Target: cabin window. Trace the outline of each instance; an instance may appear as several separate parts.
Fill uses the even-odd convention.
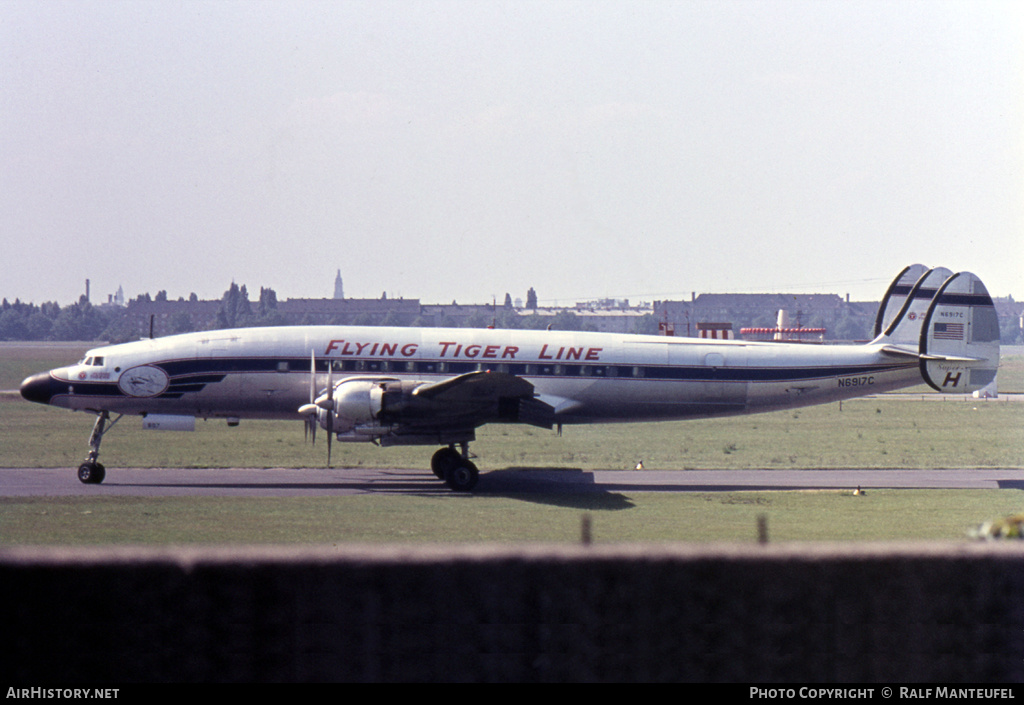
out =
[[[276,368],[278,372],[289,372],[289,363],[286,361],[278,361]]]

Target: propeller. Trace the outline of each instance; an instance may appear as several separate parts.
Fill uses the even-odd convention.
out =
[[[325,426],[328,434],[327,439],[327,466],[330,467],[331,460],[332,438],[334,434],[335,406],[334,400],[333,365],[328,360],[328,370],[327,391],[317,398],[315,361],[315,350],[311,354],[310,395],[310,402],[300,407],[299,412],[307,417],[306,421],[307,437],[311,434],[312,440],[315,446],[316,428],[319,424],[321,410],[326,413]]]
[[[315,406],[316,392],[315,351],[311,351],[311,371],[309,383],[309,404],[304,406],[300,409],[300,413],[307,413],[307,417],[305,423],[305,438],[308,442],[310,439],[315,447],[316,429],[318,425],[316,410],[310,407]]]
[[[334,396],[333,373],[333,363],[328,359],[328,373],[327,392],[325,396],[317,402],[318,406],[326,411],[327,419],[327,467],[330,468],[331,464],[331,457],[332,441],[334,433],[335,407]]]

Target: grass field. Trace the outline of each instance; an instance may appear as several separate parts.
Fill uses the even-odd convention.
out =
[[[815,491],[603,494],[575,496],[481,496],[439,492],[432,495],[263,498],[175,497],[152,498],[116,497],[13,498],[0,502],[0,545],[47,544],[276,544],[530,542],[579,542],[583,515],[589,516],[594,543],[756,541],[758,516],[766,517],[770,541],[966,540],[970,527],[1024,510],[1024,490],[872,490],[858,497],[849,491]]]
[[[848,492],[749,492],[601,495],[568,501],[563,497],[507,497],[455,495],[306,498],[134,498],[130,497],[18,498],[0,500],[0,543],[124,543],[578,541],[581,515],[593,516],[595,541],[692,541],[755,540],[757,516],[767,516],[772,540],[962,539],[971,526],[1024,510],[1024,490],[880,490],[856,497]],[[648,469],[1023,467],[1024,463],[1024,404],[999,401],[917,401],[882,397],[754,416],[715,420],[565,428],[563,435],[528,427],[493,425],[482,428],[473,447],[482,471],[520,467],[628,469],[641,458]],[[146,432],[136,418],[124,418],[104,441],[102,461],[110,467],[308,467],[324,465],[324,444],[305,445],[300,422],[244,422],[234,429],[221,422],[198,422],[195,433]],[[0,467],[75,467],[84,457],[93,416],[29,404],[16,395],[0,396]],[[12,389],[29,374],[77,359],[85,348],[4,346],[0,346],[0,389]],[[381,449],[369,445],[334,444],[334,466],[427,468],[431,447]],[[1024,355],[1004,356],[999,391],[1024,391]]]
[[[473,447],[482,470],[516,467],[566,467],[586,469],[630,469],[641,458],[648,469],[1021,467],[1024,463],[1024,404],[995,401],[913,401],[871,397],[837,404],[744,417],[680,422],[565,427],[561,438],[553,431],[515,425],[483,426]],[[110,467],[307,467],[325,464],[325,443],[306,444],[300,422],[246,421],[231,429],[222,421],[198,421],[194,433],[142,431],[140,419],[126,416],[103,440],[102,461]],[[30,404],[16,397],[0,398],[0,467],[72,467],[83,461],[94,416]],[[379,448],[368,444],[335,444],[332,458],[334,466],[427,468],[432,447]]]

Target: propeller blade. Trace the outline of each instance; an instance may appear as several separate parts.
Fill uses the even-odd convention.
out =
[[[334,414],[333,410],[328,410],[327,431],[328,434],[327,439],[327,468],[331,468],[331,458],[332,440],[334,433]]]
[[[328,359],[328,378],[326,400],[320,404],[325,409],[327,416],[327,467],[330,468],[331,464],[331,457],[332,443],[334,432],[334,421],[335,417],[334,408],[333,362]]]
[[[309,385],[309,403],[314,404],[316,400],[316,370],[315,366],[316,362],[315,357],[315,351],[311,350],[311,370]]]
[[[318,420],[318,408],[315,404],[316,398],[316,367],[315,350],[311,349],[311,365],[309,387],[309,404],[301,408],[299,413],[306,413],[307,417],[305,426],[307,436],[311,441],[312,445],[315,446],[316,434],[316,427],[319,425]]]

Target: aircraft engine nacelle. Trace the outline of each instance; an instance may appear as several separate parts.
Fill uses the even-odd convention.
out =
[[[335,387],[333,396],[335,416],[335,432],[342,433],[355,429],[360,432],[372,435],[378,429],[384,431],[391,425],[401,423],[403,414],[413,404],[412,391],[423,383],[405,382],[390,378],[378,379],[354,378],[340,381]]]
[[[357,426],[376,423],[382,407],[383,387],[388,382],[375,379],[349,379],[338,382],[333,391],[333,396],[336,432],[345,432]]]

